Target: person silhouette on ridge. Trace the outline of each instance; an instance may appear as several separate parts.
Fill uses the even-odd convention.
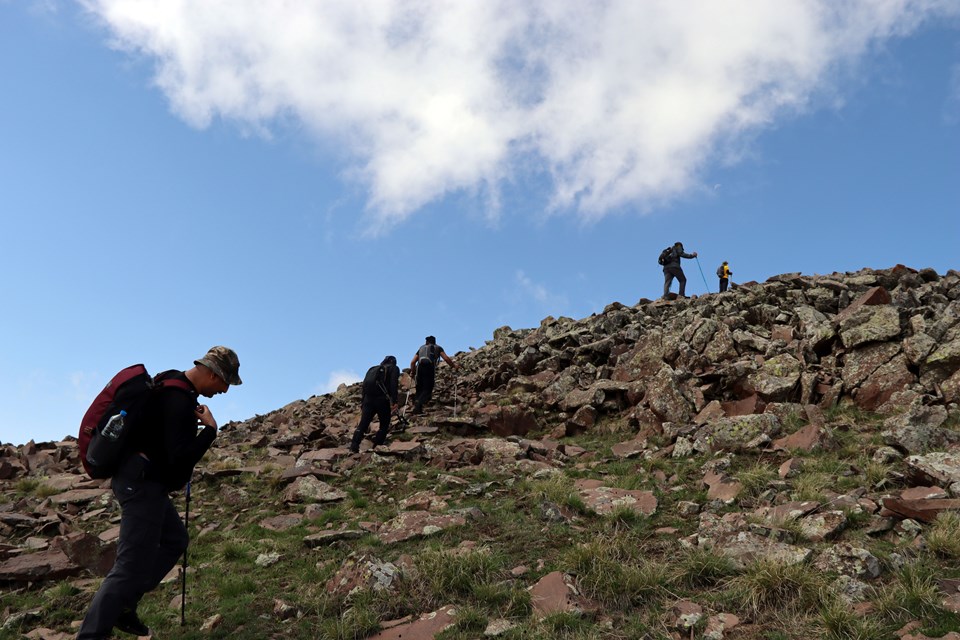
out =
[[[678,297],[682,298],[686,297],[685,292],[686,278],[681,267],[681,258],[691,259],[697,257],[697,251],[690,254],[685,253],[681,242],[676,242],[669,253],[663,265],[664,280],[663,297],[667,298],[674,278],[678,279],[679,285],[679,290]]]

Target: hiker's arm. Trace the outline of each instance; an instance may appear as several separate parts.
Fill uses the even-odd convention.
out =
[[[413,370],[419,358],[419,352],[415,354],[415,355],[411,361],[410,366],[411,370]]]
[[[169,464],[177,470],[190,470],[201,458],[216,438],[217,428],[205,422],[204,427],[198,434],[196,427],[198,418],[195,400],[186,394],[175,390],[165,392],[168,396],[163,404],[163,415],[164,443]],[[216,424],[211,413],[206,409],[207,420]]]
[[[445,352],[446,351],[441,351],[440,354],[444,361],[446,361],[450,365],[456,369],[461,367],[453,361]]]
[[[697,252],[693,252],[692,254],[683,253],[679,254],[684,258],[689,259],[696,258],[698,254]]]

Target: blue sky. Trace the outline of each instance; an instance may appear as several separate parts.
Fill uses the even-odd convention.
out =
[[[696,252],[712,292],[716,265],[729,259],[736,281],[759,280],[784,272],[825,273],[895,265],[956,269],[960,226],[960,9],[955,2],[695,2],[337,2],[293,3],[88,0],[81,2],[0,0],[0,293],[4,302],[0,340],[0,442],[48,441],[73,433],[90,400],[117,369],[142,361],[153,371],[187,367],[210,346],[224,343],[238,351],[244,384],[209,402],[220,422],[245,419],[354,380],[388,353],[406,363],[429,333],[450,353],[482,346],[498,326],[533,327],[548,315],[582,318],[617,300],[628,305],[661,292],[658,250],[677,239]],[[686,261],[689,294],[707,291],[695,261]]]

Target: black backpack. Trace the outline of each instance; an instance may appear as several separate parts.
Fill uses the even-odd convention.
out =
[[[371,397],[375,397],[381,395],[385,395],[385,388],[386,366],[381,364],[371,367],[366,373],[362,383],[362,392],[364,396]]]
[[[658,258],[658,264],[664,266],[668,264],[671,260],[673,253],[673,246],[664,249],[660,254]]]
[[[724,265],[721,264],[717,269],[716,274],[718,277],[723,278],[724,276]]]

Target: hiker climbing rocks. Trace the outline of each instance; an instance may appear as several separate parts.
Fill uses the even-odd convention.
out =
[[[723,292],[727,291],[730,275],[732,275],[732,270],[731,272],[727,261],[723,261],[717,271],[717,275],[719,279],[719,291]]]
[[[669,247],[662,252],[657,262],[663,266],[664,280],[663,298],[667,298],[674,278],[678,279],[679,285],[679,297],[685,297],[685,291],[686,279],[683,271],[681,267],[681,258],[691,259],[697,257],[697,251],[690,254],[685,253],[682,243],[677,242],[671,247]]]
[[[373,440],[374,445],[380,445],[385,442],[390,425],[391,414],[398,409],[398,391],[399,369],[396,364],[398,360],[390,354],[382,360],[381,364],[370,368],[366,374],[362,383],[361,414],[360,422],[354,433],[350,447],[351,452],[358,453],[360,444],[375,414],[379,417],[380,427]]]
[[[411,362],[411,369],[415,370],[416,390],[414,409],[412,413],[417,414],[421,413],[424,405],[431,400],[435,381],[436,368],[441,358],[456,369],[460,368],[444,351],[442,347],[437,346],[435,336],[427,336],[424,345],[420,347]]]
[[[226,346],[212,348],[187,371],[170,370],[156,375],[155,381],[176,380],[176,384],[157,384],[147,397],[136,428],[129,433],[129,445],[111,482],[111,488],[121,507],[120,529],[115,564],[94,596],[76,640],[107,639],[115,629],[140,636],[150,635],[149,629],[137,616],[137,607],[144,594],[156,588],[186,550],[189,538],[186,528],[167,493],[186,487],[196,465],[216,438],[218,426],[210,408],[197,402],[199,394],[209,398],[241,383],[237,354]]]

